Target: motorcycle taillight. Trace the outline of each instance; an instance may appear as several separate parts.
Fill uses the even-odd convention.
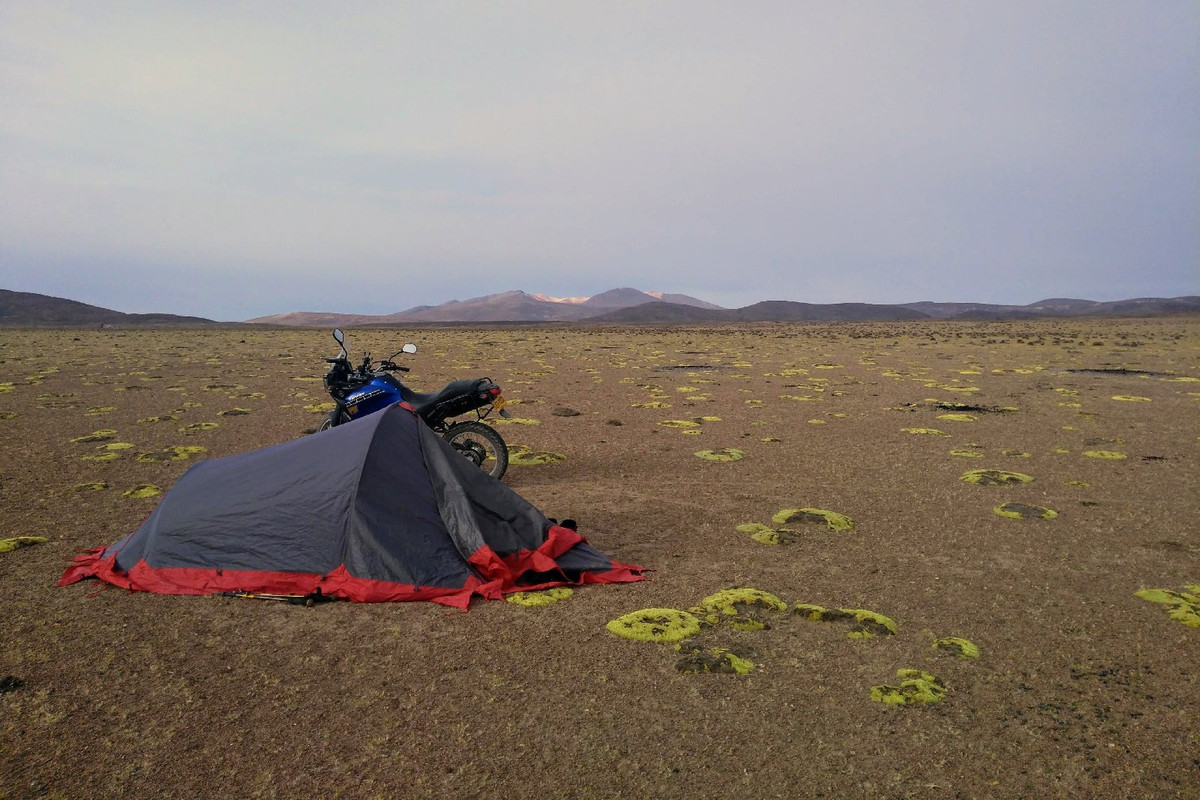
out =
[[[489,389],[488,388],[487,393],[493,397],[499,396],[501,393],[500,387],[493,387]]]

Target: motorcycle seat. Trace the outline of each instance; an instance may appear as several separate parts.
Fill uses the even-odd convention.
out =
[[[446,402],[479,391],[478,387],[485,379],[457,379],[436,392],[428,393],[420,393],[410,390],[406,399],[416,410],[420,414],[428,410],[433,409]]]

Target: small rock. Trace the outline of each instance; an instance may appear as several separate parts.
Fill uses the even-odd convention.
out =
[[[569,417],[579,416],[581,412],[571,408],[559,406],[552,410],[552,416]]]

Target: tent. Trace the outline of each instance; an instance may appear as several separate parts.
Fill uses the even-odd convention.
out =
[[[424,424],[405,403],[350,423],[282,444],[232,456],[198,462],[183,475],[139,528],[109,547],[99,547],[80,554],[62,576],[59,586],[91,577],[128,589],[173,594],[236,592],[334,597],[363,602],[427,600],[465,609],[473,595],[496,600],[506,593],[569,584],[641,581],[643,567],[618,563],[589,545],[579,532],[554,524],[516,492],[473,465]]]

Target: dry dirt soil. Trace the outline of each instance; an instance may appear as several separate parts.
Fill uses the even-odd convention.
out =
[[[137,526],[160,498],[125,495],[148,484],[167,490],[195,459],[229,455],[303,436],[320,421],[322,358],[336,351],[327,330],[0,331],[0,538],[43,537],[48,541],[0,554],[0,798],[31,797],[749,797],[1195,797],[1200,795],[1200,630],[1181,623],[1192,612],[1135,596],[1146,588],[1185,593],[1200,577],[1200,319],[1153,319],[655,328],[516,328],[349,331],[350,350],[384,355],[413,340],[411,384],[428,391],[455,377],[492,376],[502,384],[516,418],[499,428],[510,443],[563,459],[511,466],[505,482],[554,517],[573,517],[595,547],[651,570],[645,583],[578,588],[572,597],[543,607],[477,602],[464,614],[430,603],[298,606],[238,598],[148,595],[88,583],[54,585],[78,549],[110,543]],[[718,619],[684,644],[737,653],[746,674],[684,673],[674,645],[618,638],[606,623],[645,607],[687,610],[730,587],[773,593],[790,609],[747,614],[745,631]],[[896,633],[854,637],[854,622],[815,621],[791,609],[797,603],[876,612],[895,622]],[[936,704],[878,703],[902,668],[923,672]],[[961,478],[976,469],[1024,473],[1029,483],[978,486]],[[836,531],[814,513],[775,523],[781,509],[836,511],[854,524]],[[1054,519],[1004,517],[995,511],[1008,503],[1057,511]],[[962,637],[980,649],[975,659],[933,645],[941,637]],[[185,461],[140,460],[175,446],[202,448]],[[733,450],[743,458],[712,462],[695,453]],[[76,441],[104,429],[105,441]]]

